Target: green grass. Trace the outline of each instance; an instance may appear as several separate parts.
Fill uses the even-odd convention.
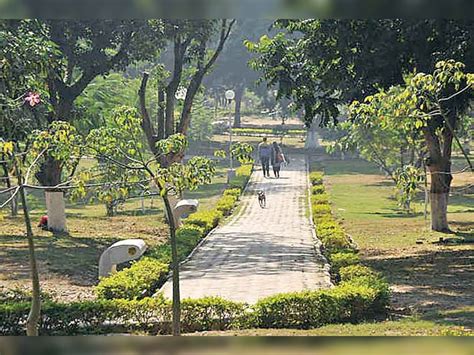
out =
[[[457,234],[444,234],[431,231],[429,223],[423,216],[423,193],[419,194],[413,205],[415,213],[407,214],[400,211],[394,198],[394,186],[391,180],[385,177],[375,165],[359,159],[346,160],[345,161],[329,159],[322,162],[325,173],[325,184],[329,193],[333,211],[342,223],[347,233],[351,235],[359,247],[362,263],[379,271],[388,279],[392,289],[392,307],[404,313],[417,314],[419,318],[413,325],[421,331],[432,322],[437,324],[433,331],[441,331],[442,327],[463,326],[469,329],[474,329],[472,308],[466,310],[467,305],[472,304],[474,273],[472,262],[474,251],[471,244],[474,239],[474,195],[468,191],[461,195],[457,191],[472,183],[472,176],[468,173],[454,175],[453,190],[448,210],[448,219],[451,227]],[[464,163],[455,158],[453,170],[459,169]],[[438,244],[439,237],[449,240],[448,244]],[[370,328],[359,328],[369,332]],[[380,324],[382,330],[387,324]]]
[[[454,335],[473,335],[466,329],[459,326],[448,326],[436,324],[435,322],[422,320],[409,320],[387,321],[373,323],[328,325],[316,329],[306,330],[284,329],[252,329],[236,331],[216,332],[206,332],[207,335],[240,336],[431,336]]]
[[[168,235],[168,229],[164,219],[163,205],[159,196],[145,198],[143,212],[141,198],[128,199],[119,209],[115,217],[106,217],[106,209],[102,203],[87,203],[66,201],[67,224],[69,235],[54,236],[48,232],[36,227],[41,216],[46,213],[43,192],[33,191],[28,194],[28,203],[31,213],[35,238],[34,239],[42,277],[42,284],[47,290],[59,288],[60,282],[64,290],[58,290],[59,297],[63,292],[72,292],[67,287],[89,288],[97,282],[98,262],[100,255],[108,246],[121,239],[138,238],[144,239],[149,248],[164,243]],[[27,242],[24,237],[25,229],[21,214],[17,217],[5,217],[0,225],[0,257],[2,269],[8,271],[0,273],[0,286],[29,286]],[[184,198],[197,198],[200,203],[199,210],[211,209],[226,187],[225,167],[219,166],[211,184],[201,186],[197,190],[185,193]],[[90,166],[94,161],[84,160],[80,168]]]

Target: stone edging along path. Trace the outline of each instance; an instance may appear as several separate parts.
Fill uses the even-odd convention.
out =
[[[235,301],[254,303],[259,299],[279,293],[327,288],[332,286],[330,278],[328,261],[320,252],[320,243],[315,234],[314,227],[308,214],[308,191],[309,183],[306,163],[303,155],[293,157],[291,164],[282,170],[281,179],[263,178],[260,168],[253,172],[246,190],[241,198],[239,214],[232,215],[225,225],[219,226],[207,236],[180,267],[181,298],[198,298],[208,296],[216,296]],[[267,198],[267,206],[264,210],[259,206],[256,195],[257,190],[264,190]],[[171,280],[169,279],[161,289],[166,297],[171,298]]]

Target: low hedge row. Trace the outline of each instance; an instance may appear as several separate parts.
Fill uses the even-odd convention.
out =
[[[134,300],[143,298],[151,295],[158,290],[166,279],[171,261],[171,247],[169,243],[164,243],[147,251],[147,256],[132,264],[132,266],[100,280],[95,289],[96,294],[99,299],[123,299]],[[192,251],[203,237],[216,227],[222,218],[229,215],[233,209],[252,172],[252,164],[246,164],[236,169],[236,176],[231,182],[231,187],[225,190],[222,197],[217,201],[216,208],[197,212],[191,215],[183,221],[183,225],[176,231],[177,248],[179,261],[183,261]]]
[[[172,309],[171,302],[159,297],[149,297],[139,300],[126,300],[122,299],[86,301],[67,303],[43,302],[39,329],[40,335],[66,335],[89,334],[102,334],[118,332],[127,332],[139,330],[152,333],[169,334],[171,330]],[[183,300],[181,306],[181,327],[184,332],[190,332],[208,330],[225,330],[248,326],[248,305],[213,297],[193,300],[189,299]],[[0,335],[24,335],[26,322],[30,307],[29,302],[0,304]]]
[[[312,216],[315,226],[317,235],[323,245],[323,251],[328,259],[331,266],[331,273],[334,281],[341,282],[336,288],[347,288],[346,291],[353,287],[361,287],[360,291],[366,295],[370,295],[370,298],[365,298],[363,302],[360,298],[356,303],[364,303],[360,306],[369,317],[377,312],[381,312],[387,307],[389,300],[389,287],[387,282],[377,273],[371,269],[360,264],[360,259],[358,254],[347,237],[343,228],[337,221],[332,213],[328,195],[323,184],[323,172],[319,171],[310,172]],[[355,311],[348,319],[352,321],[359,318],[358,313],[360,309]]]
[[[246,136],[245,135],[249,136],[266,134],[267,135],[274,135],[279,136],[283,135],[294,136],[301,136],[306,134],[306,130],[300,129],[282,129],[274,128],[276,129],[256,128],[233,128],[232,130],[233,134]]]
[[[373,274],[361,275],[361,269],[355,274],[348,270],[346,275],[348,279],[333,288],[327,290],[311,291],[274,295],[261,300],[253,306],[247,304],[225,300],[217,297],[183,300],[181,307],[181,324],[183,332],[253,328],[285,328],[308,329],[336,322],[357,322],[371,318],[383,310],[388,300],[388,286]],[[150,333],[169,334],[172,315],[171,302],[160,297],[152,298],[148,297],[140,300],[126,300],[122,299],[89,301],[66,303],[43,302],[40,324],[40,335],[48,335],[101,334],[119,332],[145,331]],[[0,303],[0,335],[23,335],[30,306],[29,302]]]

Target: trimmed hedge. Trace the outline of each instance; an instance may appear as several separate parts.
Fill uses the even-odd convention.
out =
[[[372,317],[385,310],[389,302],[389,285],[380,275],[368,267],[361,265],[359,256],[346,235],[343,228],[336,220],[332,214],[328,194],[325,190],[323,183],[323,172],[312,172],[310,176],[311,186],[311,200],[313,219],[318,237],[323,245],[323,251],[330,263],[333,280],[342,282],[330,291],[333,296],[337,298],[340,313],[338,321],[358,321],[367,317]]]
[[[171,321],[172,315],[171,302],[162,298],[152,298],[148,297],[140,300],[125,300],[121,299],[88,301],[65,303],[46,302],[42,304],[42,308],[39,329],[41,335],[101,334],[139,330],[154,333],[169,334],[171,330]],[[193,300],[189,299],[183,300],[181,304],[181,325],[183,332],[190,332],[208,330],[224,330],[233,329],[249,325],[249,305],[213,297]],[[24,335],[30,304],[26,302],[0,304],[0,335]]]
[[[184,220],[184,225],[194,225],[203,228],[205,234],[209,233],[212,229],[216,227],[224,214],[216,209],[213,210],[201,211],[192,214]]]
[[[388,301],[388,285],[383,279],[373,276],[357,276],[340,284],[332,289],[281,294],[261,299],[255,306],[214,297],[198,299],[186,299],[182,301],[181,325],[183,332],[238,329],[259,327],[264,328],[286,328],[305,329],[318,327],[329,323],[358,322],[372,318],[384,311]],[[145,331],[151,333],[169,334],[171,330],[171,302],[160,297],[154,298],[148,297],[140,300],[126,300],[122,299],[89,301],[66,303],[57,303],[49,301],[43,303],[39,328],[41,335],[101,334],[118,332]],[[0,335],[23,335],[30,306],[29,302],[0,303]]]
[[[168,272],[168,267],[171,263],[171,247],[169,243],[164,243],[147,251],[147,257],[135,262],[132,266],[100,280],[95,290],[99,299],[140,299],[151,295],[163,285]],[[215,209],[196,212],[183,220],[183,226],[176,231],[177,252],[179,262],[183,261],[209,232],[218,225],[219,221],[225,216],[230,215],[252,171],[252,164],[248,164],[238,167],[236,173],[236,179],[232,182],[238,186],[224,190],[222,197],[218,200]]]
[[[153,258],[145,257],[134,263],[129,267],[100,280],[99,284],[95,288],[95,293],[99,299],[112,299],[116,298],[129,299],[137,299],[152,295],[165,280],[168,272],[168,265]]]
[[[232,195],[223,195],[217,202],[217,204],[216,209],[221,212],[224,216],[229,216],[231,213],[236,203],[238,198],[236,196]]]

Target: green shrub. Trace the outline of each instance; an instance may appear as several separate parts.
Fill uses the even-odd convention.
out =
[[[318,218],[324,215],[330,215],[331,213],[331,208],[329,205],[325,205],[321,204],[322,205],[314,205],[312,209],[313,215],[314,218]],[[315,222],[316,223],[317,223],[316,219]]]
[[[369,318],[385,312],[390,300],[390,290],[389,285],[386,280],[382,277],[378,275],[368,275],[364,276],[355,277],[348,281],[341,282],[340,286],[341,285],[349,284],[354,285],[361,286],[365,286],[369,288],[375,292],[375,297],[374,297],[368,310]]]
[[[311,172],[309,176],[310,180],[312,186],[318,185],[322,185],[323,183],[323,174],[322,172],[318,172],[314,171],[316,172]]]
[[[199,241],[205,234],[203,228],[195,225],[189,224],[191,225],[184,225],[176,231],[176,237],[178,260],[183,261],[191,252],[195,248]],[[147,254],[150,257],[158,260],[169,265],[172,261],[171,248],[169,241],[167,243],[159,245],[149,250]]]
[[[221,212],[224,216],[229,216],[237,200],[237,197],[232,195],[223,195],[217,202],[217,204],[216,209]]]
[[[289,328],[306,329],[321,326],[333,322],[339,318],[339,312],[338,304],[329,291],[308,291],[304,292],[281,294],[265,298],[258,301],[254,308],[256,321],[259,327],[268,328]]]
[[[217,226],[219,222],[223,215],[222,213],[216,209],[212,209],[214,210],[200,211],[190,215],[189,217],[184,220],[184,225],[195,225],[203,228],[205,235],[211,230]]]
[[[340,277],[341,281],[349,281],[355,278],[359,277],[372,276],[376,276],[378,275],[375,271],[368,267],[363,265],[358,264],[354,264],[352,265],[340,267],[339,272]]]
[[[325,189],[324,185],[314,185],[316,186],[312,186],[311,190],[313,195],[316,195],[325,193]]]
[[[228,189],[224,190],[223,196],[233,196],[237,198],[237,200],[240,196],[242,191],[240,188],[230,188],[232,189]]]
[[[241,303],[230,301],[217,297],[207,297],[199,299],[187,299],[183,300],[181,305],[182,327],[185,331],[190,332],[212,330],[224,330],[240,328],[248,325],[251,319],[248,314],[248,305]]]
[[[322,194],[312,195],[311,200],[313,206],[316,205],[324,204],[329,205],[329,195],[326,193],[320,193]]]
[[[341,252],[337,252],[330,254],[329,258],[330,258],[331,265],[334,272],[339,273],[340,268],[348,266],[357,264],[361,261],[359,257],[355,252],[351,251],[343,251],[345,252],[339,251]]]
[[[165,279],[168,272],[168,266],[162,262],[148,257],[145,257],[134,263],[129,267],[107,277],[101,279],[95,289],[97,297],[101,299],[112,299],[116,298],[131,299],[137,299],[152,295],[162,283]]]

